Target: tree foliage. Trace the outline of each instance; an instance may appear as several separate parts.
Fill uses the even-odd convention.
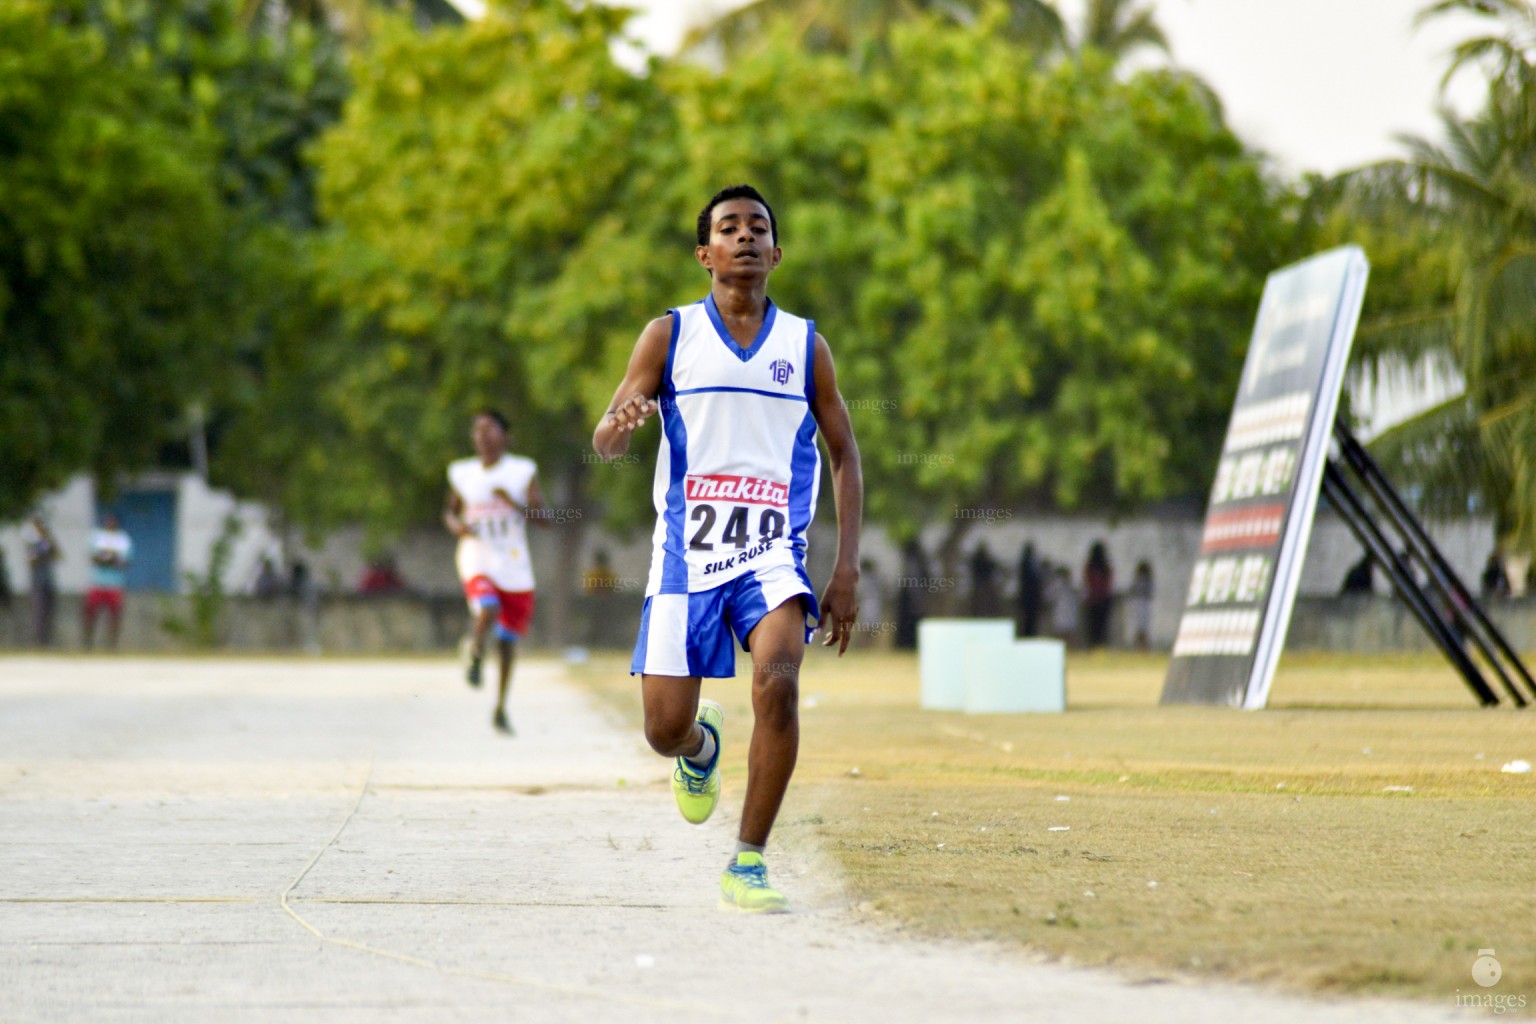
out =
[[[512,422],[513,445],[551,466],[578,466],[598,390],[597,359],[618,328],[631,338],[639,326],[608,314],[620,306],[630,317],[647,308],[649,268],[646,194],[659,179],[650,150],[668,137],[651,82],[616,66],[608,48],[624,17],[606,8],[534,1],[497,8],[477,23],[422,32],[403,19],[381,18],[366,50],[354,55],[355,92],[343,120],[315,149],[325,227],[313,245],[316,296],[337,311],[336,329],[323,351],[295,345],[274,353],[265,399],[271,412],[313,402],[298,425],[259,415],[276,433],[251,440],[282,465],[283,499],[317,527],[360,519],[382,529],[423,518],[440,502],[445,460],[462,453],[472,412],[483,405],[501,407]],[[306,443],[299,431],[314,431],[319,443]]]
[[[1004,12],[1001,18],[994,18],[993,27],[1011,41],[1042,53],[1066,44],[1066,27],[1058,10],[1050,0],[753,0],[694,29],[685,43],[690,50],[713,45],[731,53],[750,48],[776,27],[788,27],[798,45],[811,49],[850,52],[887,37],[892,28],[926,14],[959,24],[972,24],[989,5]]]
[[[80,470],[92,470],[110,491],[119,473],[157,463],[164,444],[184,436],[189,405],[221,406],[240,382],[239,360],[257,348],[271,273],[285,270],[293,233],[314,222],[310,171],[302,148],[338,111],[344,92],[339,53],[310,28],[245,27],[225,0],[21,0],[0,12],[0,388],[3,392],[0,518],[17,515],[40,493]]]
[[[384,532],[432,517],[440,501],[443,462],[463,452],[470,413],[491,404],[511,416],[514,446],[541,460],[556,501],[578,508],[592,492],[632,521],[643,519],[652,437],[635,446],[642,460],[601,468],[588,461],[586,440],[646,320],[705,293],[709,279],[692,261],[694,215],[718,187],[751,180],[775,202],[786,259],[772,285],[775,301],[814,318],[831,342],[865,456],[872,516],[906,532],[936,518],[967,525],[961,513],[1028,503],[1119,508],[1205,488],[1264,273],[1291,255],[1281,196],[1196,84],[1169,72],[1117,73],[1115,55],[1087,46],[1071,60],[1044,61],[1015,34],[1023,4],[950,4],[885,25],[876,48],[808,47],[794,17],[771,19],[725,69],[657,59],[639,76],[616,65],[610,48],[625,15],[557,0],[505,0],[480,22],[425,30],[403,17],[380,15],[347,59],[353,89],[340,121],[326,131],[342,87],[327,40],[295,38],[260,60],[218,28],[229,49],[203,49],[159,33],[146,75],[184,144],[199,203],[178,202],[178,216],[206,211],[187,258],[187,274],[224,266],[242,287],[227,304],[222,332],[177,320],[203,347],[165,376],[167,403],[214,391],[221,418],[219,480],[271,501],[314,530],[361,520]],[[91,39],[104,54],[126,37],[85,21],[54,30]],[[239,101],[229,83],[253,79],[261,99]]]
[[[19,516],[37,494],[87,466],[105,475],[147,462],[182,408],[184,391],[209,370],[228,291],[220,280],[224,212],[213,187],[217,140],[188,113],[172,83],[139,61],[118,57],[100,32],[61,23],[45,3],[22,0],[0,7],[0,264],[0,439],[0,519]]]
[[[1432,511],[1459,511],[1480,500],[1496,517],[1500,530],[1528,549],[1536,544],[1536,338],[1530,327],[1536,320],[1536,5],[1527,0],[1445,0],[1426,9],[1425,18],[1458,11],[1495,19],[1494,33],[1466,41],[1454,52],[1451,73],[1470,64],[1483,70],[1489,87],[1483,109],[1471,118],[1443,112],[1444,141],[1407,139],[1412,156],[1349,174],[1325,190],[1336,218],[1334,234],[1366,233],[1401,265],[1401,278],[1389,277],[1379,289],[1364,330],[1366,366],[1380,370],[1436,355],[1448,356],[1467,383],[1466,393],[1411,421],[1377,442],[1383,455],[1424,489]]]
[[[1204,488],[1222,429],[1263,274],[1282,258],[1286,235],[1277,201],[1258,167],[1190,83],[1160,72],[1118,81],[1108,57],[1093,54],[1043,70],[984,22],[966,28],[935,16],[892,31],[886,56],[857,68],[840,56],[805,51],[789,23],[734,59],[727,74],[685,67],[666,82],[676,101],[688,169],[678,180],[696,199],[729,180],[753,180],[779,199],[785,260],[772,289],[784,306],[814,315],[833,347],[863,450],[871,515],[906,532],[925,522],[1022,503],[1115,507]],[[801,97],[792,114],[781,105],[784,94]]]

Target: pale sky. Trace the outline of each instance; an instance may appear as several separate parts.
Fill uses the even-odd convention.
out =
[[[1435,112],[1450,49],[1463,38],[1493,30],[1476,19],[1448,19],[1414,29],[1413,17],[1429,0],[1154,0],[1155,15],[1170,40],[1174,62],[1209,81],[1225,104],[1228,121],[1246,142],[1274,155],[1282,172],[1292,175],[1307,171],[1331,173],[1376,160],[1405,155],[1393,137],[1401,132],[1439,139],[1439,124]],[[630,30],[658,53],[671,52],[689,25],[718,11],[741,5],[742,0],[623,0],[624,5],[641,9]],[[1465,113],[1478,108],[1481,91],[1473,75],[1459,78],[1452,98]],[[1083,0],[1057,0],[1070,25],[1077,24]]]

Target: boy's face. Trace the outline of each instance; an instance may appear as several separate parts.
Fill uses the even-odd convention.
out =
[[[507,439],[506,433],[494,419],[488,416],[479,416],[474,419],[471,436],[473,445],[477,453],[483,460],[490,461],[498,458],[505,450]]]
[[[774,243],[772,226],[766,207],[753,199],[731,199],[717,205],[712,209],[709,245],[696,248],[696,258],[716,279],[764,279],[779,263],[782,253]]]

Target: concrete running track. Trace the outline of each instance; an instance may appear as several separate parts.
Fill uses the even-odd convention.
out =
[[[672,806],[665,763],[588,702],[551,661],[521,665],[514,700],[515,740],[490,730],[491,695],[465,686],[452,662],[0,657],[0,1022],[531,1022],[1014,1022],[1410,1022],[1461,1019],[1452,1008],[1376,1000],[1311,1001],[1238,986],[1132,982],[1109,973],[1051,965],[996,947],[917,941],[857,922],[832,870],[812,853],[769,852],[774,880],[794,900],[795,914],[759,918],[718,909],[716,881],[732,843],[738,791],[707,826],[687,826]]]

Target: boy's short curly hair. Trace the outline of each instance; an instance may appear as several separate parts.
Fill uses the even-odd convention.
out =
[[[718,204],[735,199],[748,199],[761,203],[768,213],[773,245],[778,246],[778,236],[776,219],[771,206],[758,190],[748,184],[740,184],[722,189],[713,196],[699,214],[697,222],[697,245],[707,246],[712,224],[712,211]]]

